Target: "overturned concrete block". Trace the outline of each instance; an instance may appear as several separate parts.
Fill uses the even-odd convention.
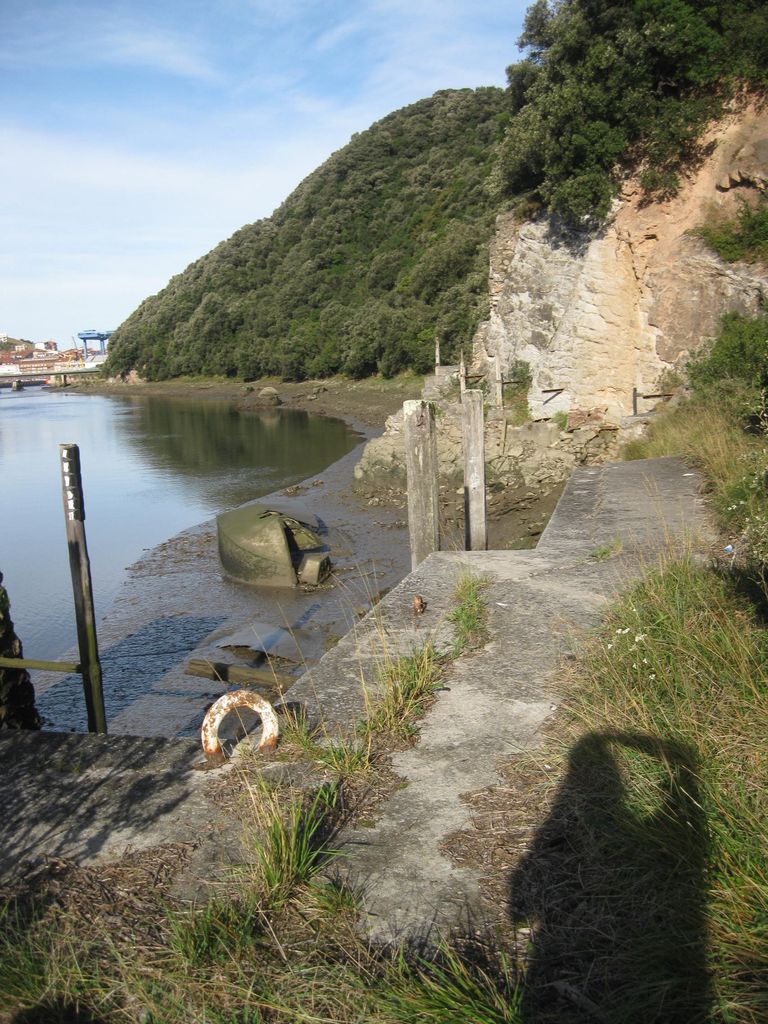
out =
[[[217,516],[217,529],[220,560],[225,570],[234,577],[246,583],[283,587],[297,586],[297,569],[310,552],[329,561],[323,550],[325,546],[317,532],[304,522],[257,503],[250,503]]]
[[[331,562],[329,556],[324,553],[312,553],[304,555],[299,565],[298,571],[297,575],[300,583],[316,586],[323,582],[330,575],[331,569]]]

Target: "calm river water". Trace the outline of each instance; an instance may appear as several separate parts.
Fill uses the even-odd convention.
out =
[[[80,446],[86,513],[86,529],[98,619],[106,612],[124,580],[124,569],[147,550],[178,532],[220,512],[313,475],[352,450],[361,438],[340,421],[313,417],[300,411],[269,410],[260,415],[239,415],[229,403],[194,399],[116,398],[30,388],[18,393],[0,388],[0,567],[11,601],[13,618],[27,657],[50,660],[77,645],[60,485],[59,443],[74,442]]]

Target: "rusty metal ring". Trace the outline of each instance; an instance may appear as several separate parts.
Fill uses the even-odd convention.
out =
[[[237,690],[225,694],[213,703],[206,714],[201,728],[201,741],[206,757],[213,758],[224,755],[218,737],[218,731],[222,721],[230,711],[238,707],[248,707],[260,716],[262,724],[262,736],[258,747],[258,751],[274,749],[277,744],[279,729],[277,716],[273,707],[267,700],[252,691],[246,690]]]

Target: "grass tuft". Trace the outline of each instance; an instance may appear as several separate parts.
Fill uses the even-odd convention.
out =
[[[521,992],[515,972],[502,955],[492,973],[466,960],[448,946],[442,945],[432,961],[420,960],[414,967],[401,952],[386,978],[382,996],[388,1020],[410,1024],[415,1021],[450,1024],[521,1024]]]
[[[448,616],[448,621],[454,625],[456,633],[452,654],[454,658],[466,652],[480,648],[487,642],[489,636],[487,603],[483,594],[490,582],[485,577],[469,574],[461,577],[457,584],[454,596],[456,606]]]
[[[433,643],[429,642],[413,654],[399,657],[384,664],[380,671],[380,689],[375,699],[367,699],[366,716],[360,727],[360,734],[367,737],[386,734],[397,740],[410,739],[416,734],[415,722],[422,717],[442,683],[444,675],[444,665]]]
[[[324,784],[312,795],[294,794],[286,800],[285,793],[274,788],[257,776],[247,784],[253,813],[247,834],[256,859],[251,881],[259,893],[264,911],[278,912],[296,892],[310,881],[322,865],[335,855],[327,844],[338,795],[337,784]]]

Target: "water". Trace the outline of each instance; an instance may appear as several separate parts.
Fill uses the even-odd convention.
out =
[[[86,517],[85,525],[92,572],[97,620],[106,612],[124,580],[124,570],[143,553],[171,536],[222,511],[315,474],[350,451],[360,438],[343,423],[289,410],[267,410],[258,415],[240,415],[226,402],[186,399],[92,396],[30,388],[18,393],[0,389],[0,567],[12,604],[12,616],[27,657],[52,660],[77,644],[60,486],[59,443],[74,442],[80,446]]]

